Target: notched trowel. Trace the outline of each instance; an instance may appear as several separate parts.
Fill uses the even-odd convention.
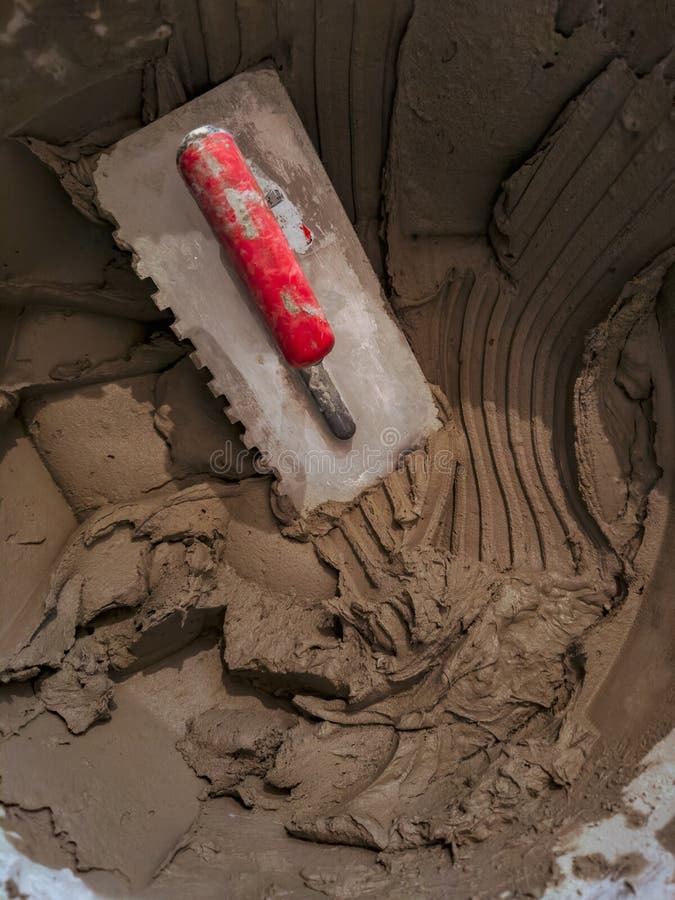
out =
[[[227,397],[229,419],[243,423],[245,445],[258,448],[278,478],[278,493],[285,498],[290,512],[303,515],[327,500],[348,501],[394,469],[403,453],[419,445],[439,424],[431,391],[405,339],[387,309],[379,285],[351,225],[275,71],[264,69],[238,76],[119,142],[101,158],[94,176],[100,206],[116,224],[118,243],[134,252],[136,272],[155,281],[157,307],[174,311],[177,336],[193,342],[195,364],[209,368],[213,393]]]
[[[208,125],[193,130],[184,137],[177,154],[177,165],[188,187],[249,294],[256,303],[289,366],[297,369],[331,431],[339,440],[348,440],[354,435],[356,424],[322,362],[334,347],[335,339],[324,312],[295,256],[285,232],[298,226],[293,218],[277,220],[272,210],[280,205],[280,190],[274,187],[265,195],[238,148],[234,137],[222,128]],[[300,221],[307,244],[313,241],[310,229]]]

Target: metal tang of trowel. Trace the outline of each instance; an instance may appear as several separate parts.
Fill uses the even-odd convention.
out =
[[[335,437],[346,441],[354,435],[356,424],[322,362],[335,345],[335,337],[325,314],[284,233],[283,226],[274,215],[266,197],[237,146],[235,138],[223,128],[207,125],[190,131],[183,139],[177,153],[177,166],[184,180],[249,293],[256,303],[289,366],[296,368]],[[278,188],[271,198],[273,203],[279,196]]]
[[[313,146],[275,70],[259,69],[237,76],[119,141],[100,157],[93,176],[99,207],[115,224],[118,243],[132,252],[137,275],[154,281],[157,307],[174,312],[173,331],[194,346],[193,362],[208,369],[212,393],[227,398],[226,415],[243,426],[242,439],[248,448],[257,448],[277,480],[278,506],[289,516],[306,514],[328,500],[348,502],[396,468],[403,454],[419,446],[440,425],[431,389],[383,296],[379,282]]]

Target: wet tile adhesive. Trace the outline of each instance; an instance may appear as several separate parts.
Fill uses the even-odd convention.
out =
[[[11,210],[2,236],[0,416],[0,544],[6,565],[0,583],[0,890],[11,896],[162,898],[365,897],[388,900],[554,896],[666,896],[674,881],[672,761],[675,510],[675,79],[666,26],[613,5],[429,3],[285,3],[225,4],[202,0],[198,16],[175,14],[165,56],[155,56],[156,5],[140,3],[64,19],[57,46],[69,59],[54,78],[53,36],[32,11],[3,50],[21,75],[16,100],[0,106],[14,140],[0,144]],[[270,56],[308,130],[307,134],[273,69],[241,70]],[[360,242],[388,289],[385,301]]]

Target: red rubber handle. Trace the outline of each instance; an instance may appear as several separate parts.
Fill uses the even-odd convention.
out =
[[[261,311],[287,362],[294,367],[306,367],[320,362],[334,347],[334,335],[322,309],[263,193],[231,135],[222,129],[206,125],[187,134],[178,150],[177,163],[182,176],[220,243]]]

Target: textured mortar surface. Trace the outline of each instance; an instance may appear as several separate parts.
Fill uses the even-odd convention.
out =
[[[673,402],[675,305],[672,86],[673,7],[663,2],[646,17],[632,0],[595,4],[522,0],[505,14],[503,4],[462,1],[442,9],[431,0],[248,0],[120,4],[30,4],[16,0],[0,22],[4,66],[2,124],[2,153],[15,214],[2,222],[0,523],[3,545],[0,750],[7,834],[26,855],[56,872],[66,866],[103,896],[214,897],[226,883],[234,896],[445,897],[537,896],[566,874],[583,893],[632,882],[669,863],[668,795],[642,855],[597,854],[592,839],[564,837],[612,813],[643,836],[651,827],[623,789],[673,724]],[[91,174],[100,150],[215,84],[266,59],[274,62],[430,382],[435,384],[444,427],[400,470],[353,505],[281,530],[269,479],[259,477],[200,374],[194,372],[94,206]],[[229,442],[240,464],[212,467],[213,452]]]

